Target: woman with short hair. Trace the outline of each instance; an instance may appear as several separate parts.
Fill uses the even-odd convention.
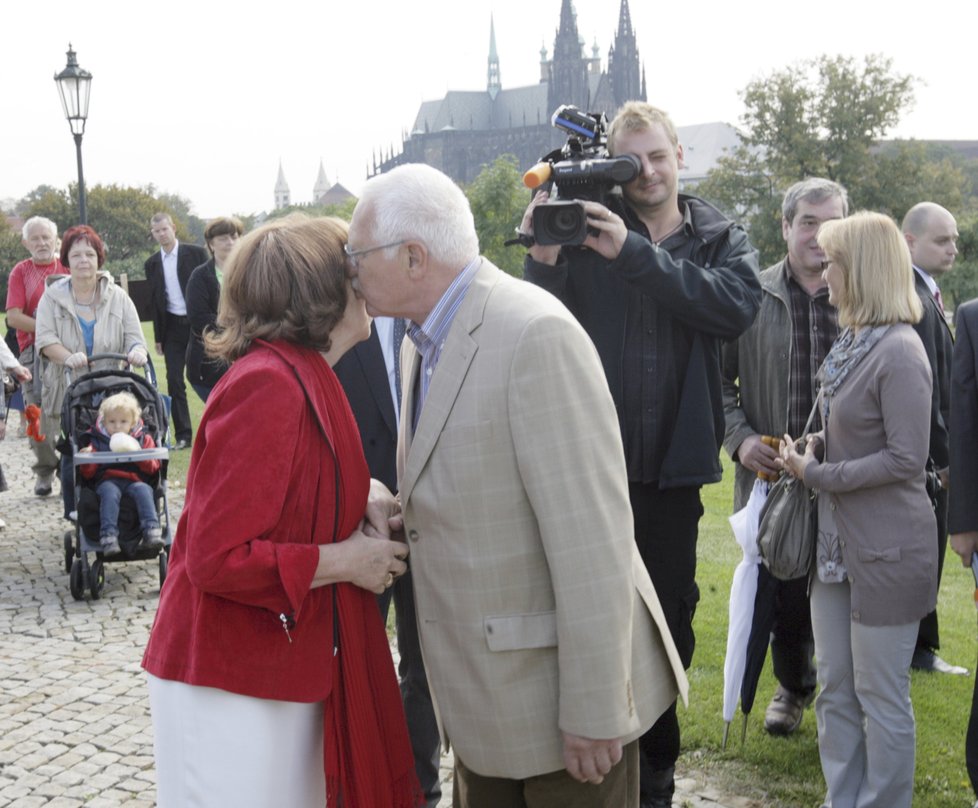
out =
[[[207,806],[321,808],[324,804],[392,808],[414,806],[420,793],[388,642],[375,598],[406,571],[407,544],[390,540],[387,519],[398,511],[391,493],[370,479],[357,426],[332,365],[352,346],[370,335],[370,318],[345,273],[346,224],[337,219],[292,216],[269,223],[242,238],[226,267],[216,333],[204,337],[212,353],[232,364],[212,391],[198,430],[187,475],[187,496],[172,547],[170,567],[143,662],[148,674],[160,808]]]
[[[910,697],[910,666],[920,619],[936,605],[937,558],[935,517],[925,487],[932,387],[930,367],[920,339],[911,326],[922,316],[907,245],[894,222],[880,213],[860,212],[849,218],[823,223],[816,239],[826,255],[824,275],[843,330],[819,371],[823,432],[809,438],[803,455],[786,435],[780,452],[784,469],[818,492],[818,538],[811,580],[811,608],[819,689],[816,704],[820,757],[828,789],[824,803],[835,808],[901,808],[912,805],[916,729]]]
[[[191,331],[186,353],[186,371],[188,380],[197,394],[205,403],[214,386],[227,370],[228,364],[219,358],[209,357],[205,354],[204,334],[215,329],[223,277],[223,271],[236,242],[244,234],[244,226],[238,218],[232,216],[213,219],[206,226],[204,232],[205,243],[212,256],[210,260],[195,269],[188,281],[185,296]]]

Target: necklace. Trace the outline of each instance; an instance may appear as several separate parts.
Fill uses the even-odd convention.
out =
[[[684,224],[684,220],[680,220],[678,224],[658,239],[653,241],[657,246],[679,230],[682,226]]]
[[[74,287],[72,287],[72,295],[75,305],[87,308],[92,308],[98,292],[98,287],[96,286],[92,291],[91,295],[88,301],[86,302],[79,300],[75,292]]]

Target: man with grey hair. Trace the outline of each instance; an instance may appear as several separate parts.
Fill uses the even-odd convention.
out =
[[[347,251],[354,288],[365,298],[368,312],[410,319],[401,354],[403,388],[398,449],[398,475],[403,525],[410,543],[420,641],[442,737],[455,748],[455,805],[465,808],[638,805],[638,738],[686,689],[685,674],[653,587],[634,543],[618,420],[597,353],[581,326],[553,296],[505,274],[480,255],[469,202],[449,178],[431,167],[405,164],[367,182],[351,221]]]
[[[23,391],[24,405],[40,405],[40,376],[35,367],[35,315],[38,303],[46,287],[46,278],[51,275],[68,273],[57,256],[58,238],[57,225],[45,217],[33,216],[24,223],[22,231],[22,243],[31,256],[15,265],[9,274],[6,307],[7,325],[16,329],[21,364],[33,371],[33,382],[25,384]],[[60,413],[43,413],[41,429],[45,437],[44,441],[30,440],[31,449],[36,459],[32,467],[35,474],[34,492],[38,497],[51,495],[53,482],[60,462],[54,448],[60,432]]]
[[[938,580],[939,586],[947,544],[947,524],[950,451],[948,429],[950,418],[950,371],[953,342],[951,331],[944,313],[940,290],[935,279],[951,270],[957,254],[956,244],[958,233],[955,219],[944,207],[932,202],[921,202],[910,208],[903,220],[902,229],[910,251],[913,265],[915,286],[923,308],[923,317],[914,327],[921,339],[931,367],[933,383],[930,436],[927,468],[929,493],[937,520]],[[917,641],[911,664],[914,669],[966,675],[966,668],[949,664],[937,654],[940,644],[938,619],[936,609],[921,620]]]
[[[791,185],[782,201],[782,233],[787,246],[787,256],[761,273],[762,303],[756,321],[740,338],[723,346],[723,394],[726,428],[724,446],[735,463],[734,512],[746,504],[757,477],[774,480],[780,474],[775,462],[777,450],[761,440],[765,436],[801,435],[811,409],[816,391],[815,375],[839,331],[836,310],[829,302],[827,285],[822,276],[825,257],[815,238],[824,221],[844,218],[848,212],[847,192],[841,185],[827,179],[809,178]],[[775,604],[771,634],[771,649],[774,672],[779,684],[765,714],[765,729],[773,735],[789,736],[800,725],[805,708],[815,697],[816,673],[813,662],[814,646],[806,578],[783,582],[775,580],[760,564],[758,590],[772,593]]]

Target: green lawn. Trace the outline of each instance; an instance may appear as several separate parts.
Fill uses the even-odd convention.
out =
[[[763,731],[763,712],[775,686],[769,661],[761,677],[756,702],[748,724],[745,744],[740,743],[741,716],[736,715],[726,750],[721,752],[723,665],[726,638],[729,585],[741,552],[727,523],[732,501],[733,470],[725,457],[724,481],[702,490],[706,513],[700,525],[698,577],[702,597],[695,618],[697,646],[690,678],[690,707],[679,711],[683,734],[682,766],[705,772],[728,792],[760,799],[766,806],[818,806],[823,795],[823,782],[818,757],[814,713],[809,709],[797,734],[787,739],[773,738]],[[964,764],[964,740],[974,678],[913,673],[912,694],[917,721],[917,761],[914,805],[918,808],[959,808],[974,803]],[[941,655],[950,662],[974,668],[976,653],[976,614],[973,597],[974,583],[970,570],[962,568],[953,552],[949,552],[940,593],[939,608],[942,642]],[[172,452],[168,475],[172,485],[184,485],[190,451]],[[195,426],[204,407],[188,385],[188,397]],[[165,393],[165,370],[162,356],[152,355],[161,389]],[[153,346],[151,325],[144,324],[148,345]]]

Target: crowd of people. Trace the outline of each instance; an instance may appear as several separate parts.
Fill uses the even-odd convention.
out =
[[[608,126],[608,151],[636,158],[639,174],[602,203],[583,201],[589,231],[581,247],[533,243],[534,211],[551,197],[538,191],[518,225],[527,247],[523,281],[508,276],[483,257],[465,195],[447,176],[425,165],[405,165],[367,181],[350,222],[292,215],[246,233],[235,217],[215,218],[204,231],[207,250],[178,242],[170,215],[156,214],[149,226],[161,249],[147,260],[156,348],[165,358],[176,448],[192,447],[185,502],[170,552],[170,568],[144,660],[153,718],[159,805],[438,806],[440,748],[454,749],[454,804],[461,808],[670,807],[681,745],[677,700],[685,701],[695,645],[696,569],[702,486],[721,479],[720,449],[735,461],[734,510],[744,507],[757,478],[790,474],[818,493],[816,550],[806,578],[769,582],[776,599],[771,651],[778,685],[765,712],[766,731],[790,736],[814,701],[827,807],[910,806],[916,744],[909,669],[962,673],[940,657],[936,599],[947,540],[967,565],[978,548],[978,364],[978,303],[960,306],[955,344],[935,279],[955,262],[957,230],[953,215],[932,201],[911,207],[901,225],[879,212],[850,212],[847,189],[828,179],[809,177],[786,189],[781,210],[786,257],[762,272],[746,231],[705,200],[678,191],[683,149],[669,116],[644,102],[628,102]],[[94,353],[121,353],[136,367],[148,358],[134,305],[103,270],[104,246],[91,227],[66,230],[57,260],[55,224],[36,217],[23,226],[28,258],[11,272],[7,322],[18,330],[20,357],[0,355],[56,431],[66,371],[88,369]],[[37,495],[49,495],[58,460],[48,442],[33,442]],[[139,414],[118,405],[100,419],[103,432],[136,430]],[[968,736],[967,767],[978,792],[978,690]],[[391,601],[395,604],[400,690],[383,628]],[[184,379],[207,405],[194,440]],[[252,429],[272,411],[288,413],[274,431]],[[107,482],[114,498],[139,478]],[[795,443],[814,409],[814,426],[802,447]]]

